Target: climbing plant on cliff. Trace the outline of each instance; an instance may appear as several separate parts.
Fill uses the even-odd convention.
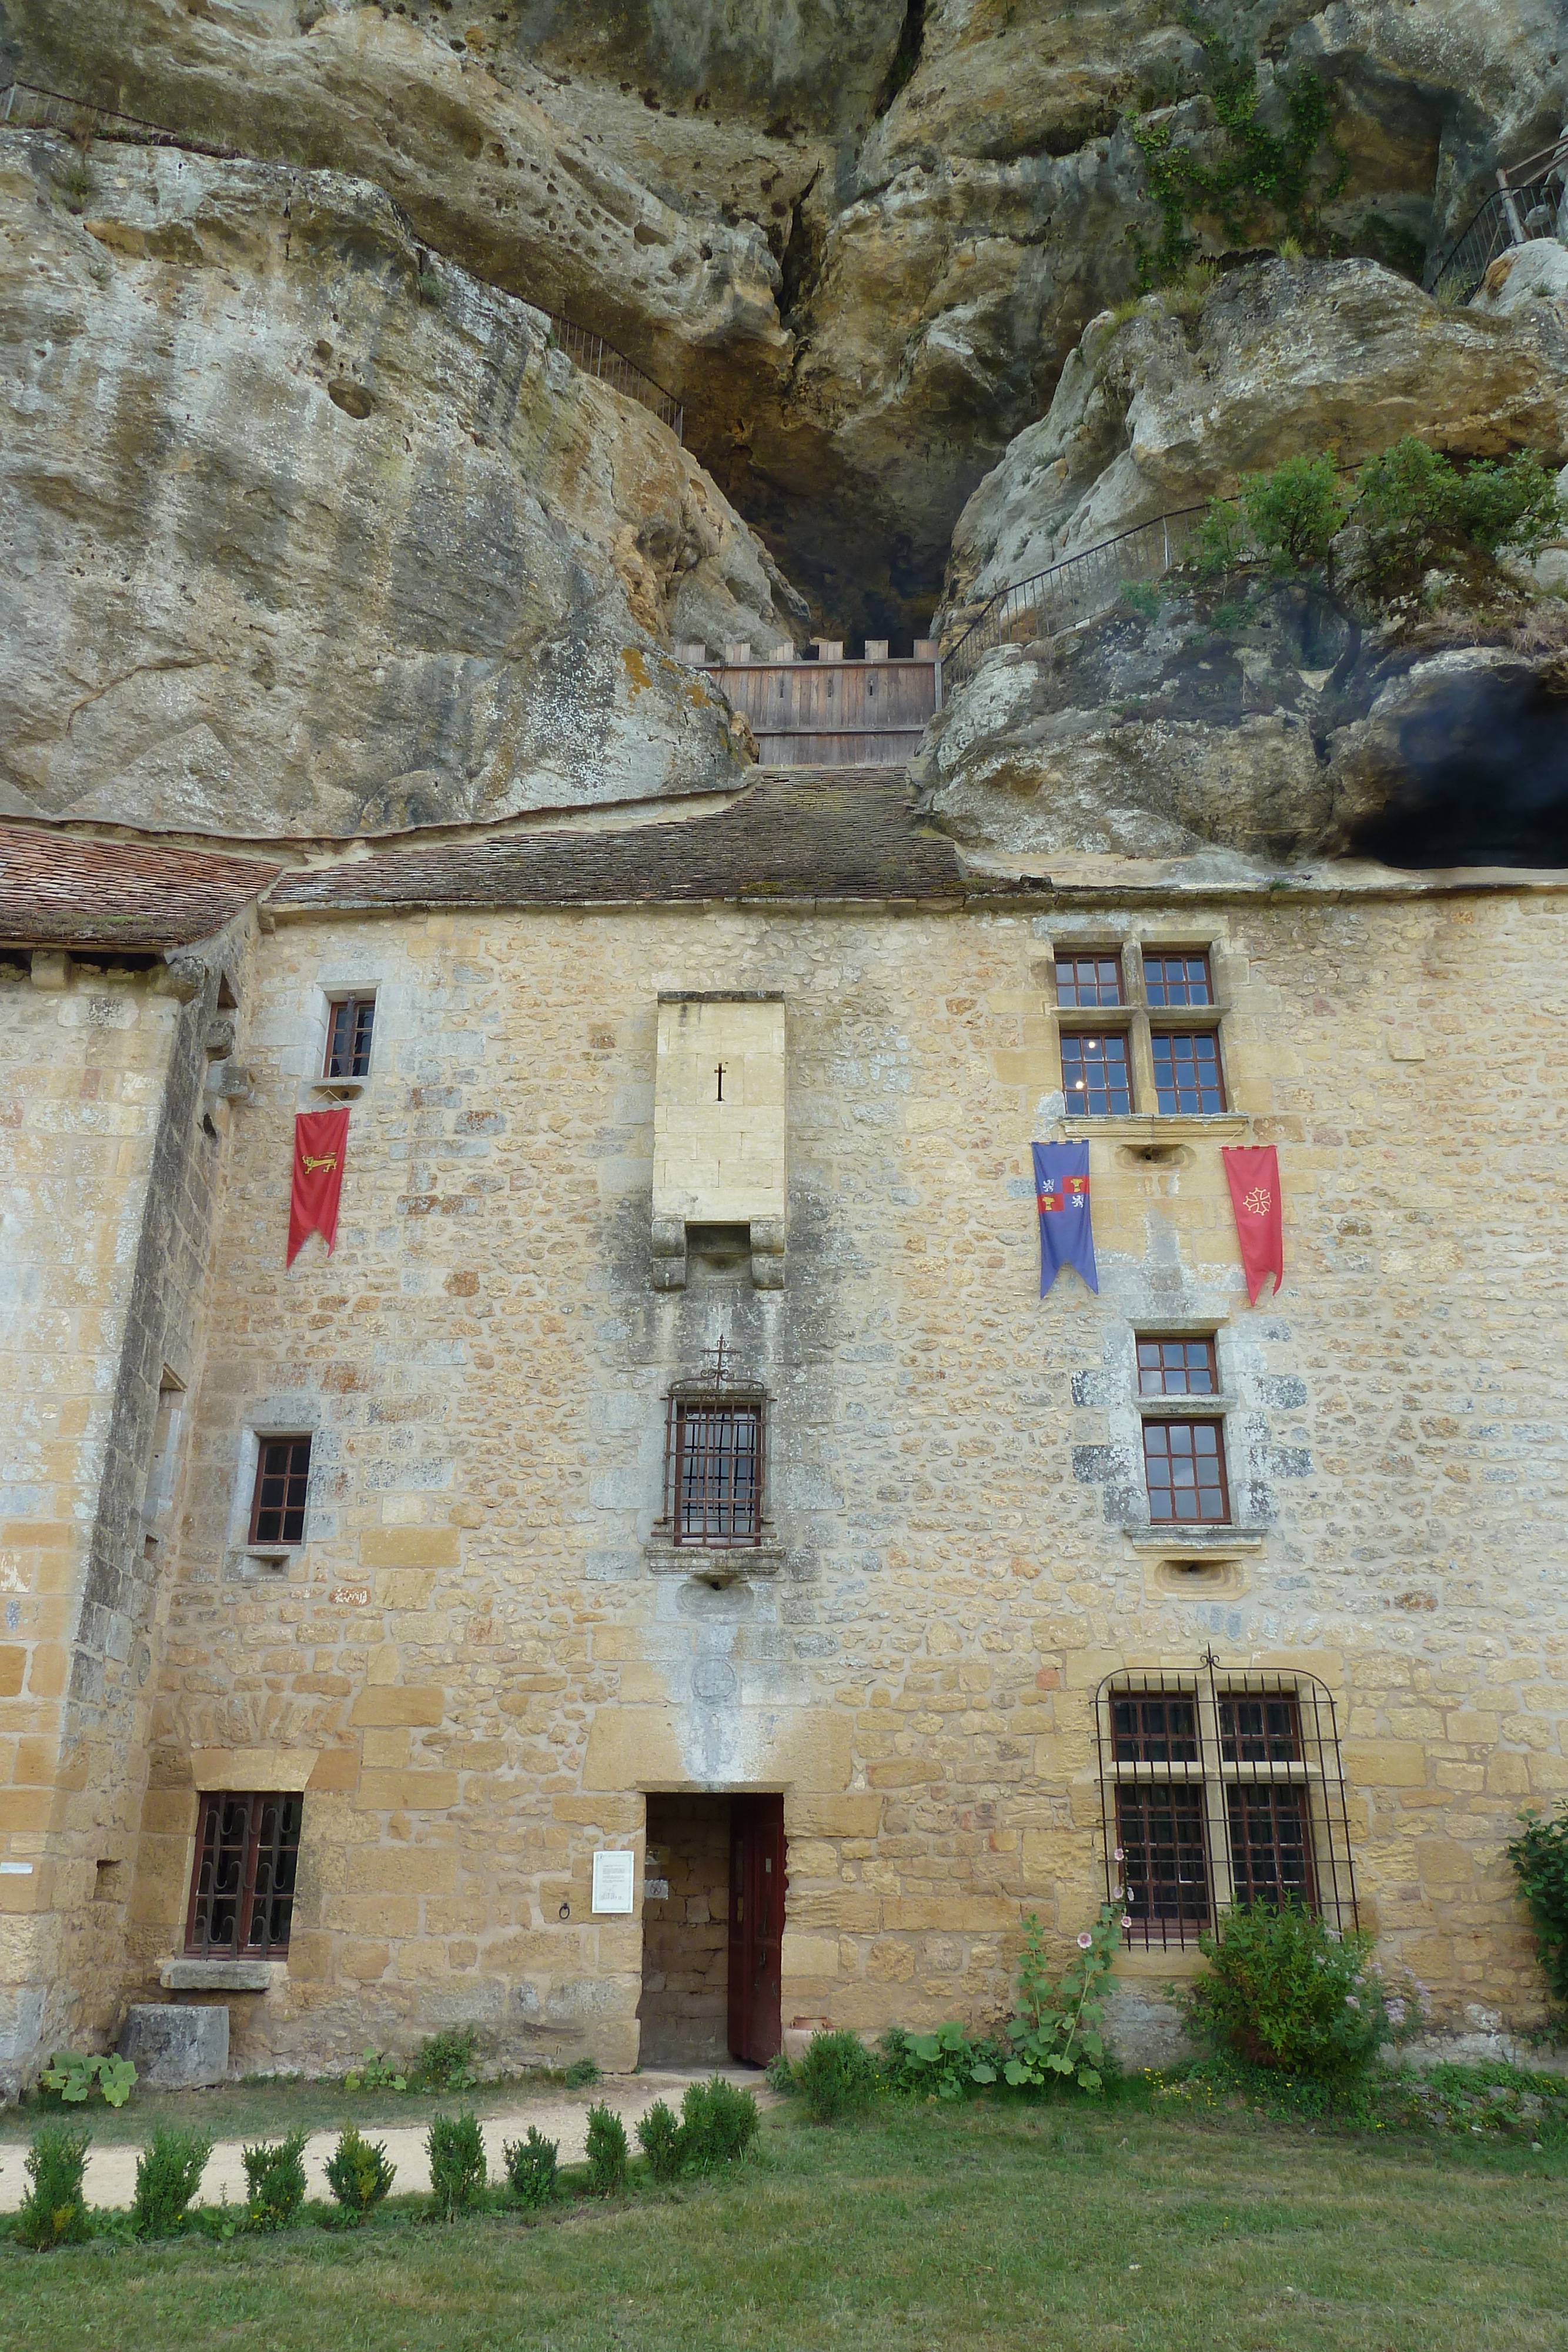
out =
[[[1521,1830],[1506,1848],[1536,1931],[1538,1957],[1556,1996],[1568,2002],[1568,1808],[1552,1821],[1543,1820],[1537,1810],[1530,1807],[1521,1814]]]
[[[1320,207],[1343,189],[1350,160],[1333,137],[1333,103],[1322,82],[1306,71],[1281,86],[1286,123],[1277,131],[1261,121],[1257,58],[1231,50],[1214,29],[1189,19],[1214,70],[1208,97],[1222,137],[1218,156],[1208,161],[1176,143],[1176,124],[1169,121],[1134,123],[1131,132],[1145,159],[1151,193],[1162,214],[1162,234],[1155,248],[1139,246],[1139,281],[1146,288],[1164,283],[1183,269],[1198,247],[1192,228],[1200,218],[1217,219],[1228,238],[1239,245],[1261,241],[1271,221],[1283,221],[1284,232],[1301,241],[1315,236]]]

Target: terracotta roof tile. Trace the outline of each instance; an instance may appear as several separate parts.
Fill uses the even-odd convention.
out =
[[[909,808],[903,771],[866,771],[849,776],[765,772],[727,808],[716,814],[613,830],[529,832],[472,844],[413,845],[285,877],[268,903],[277,909],[445,905],[686,903],[715,899],[962,899],[984,881],[967,879],[950,842],[918,828]]]
[[[279,869],[272,864],[149,844],[92,840],[29,825],[0,824],[0,940],[12,944],[153,951],[190,944],[218,929],[272,881]]]

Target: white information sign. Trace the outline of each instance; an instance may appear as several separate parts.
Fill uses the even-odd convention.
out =
[[[632,1852],[599,1851],[592,1856],[592,1883],[591,1906],[594,1915],[630,1915],[633,1908],[635,1855]]]

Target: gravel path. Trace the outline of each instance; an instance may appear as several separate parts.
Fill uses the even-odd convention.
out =
[[[482,2118],[482,2130],[493,2181],[503,2178],[503,2143],[523,2138],[529,2125],[558,2143],[562,2164],[579,2161],[584,2157],[588,2107],[601,2101],[622,2117],[635,2155],[634,2124],[661,2097],[676,2109],[688,2082],[710,2079],[713,2068],[695,2073],[643,2073],[576,2092],[555,2089],[524,2096]],[[366,2137],[384,2145],[397,2169],[392,2194],[429,2190],[429,2170],[425,2145],[430,2112],[424,2109],[416,2123],[367,2126]],[[89,2204],[110,2208],[131,2205],[140,2147],[136,2144],[101,2145],[89,2151],[85,2190]],[[204,2172],[197,2203],[242,2202],[246,2190],[239,2139],[216,2143]],[[0,2147],[0,2211],[16,2210],[26,2194],[25,2144],[12,2143]],[[324,2168],[338,2138],[336,2127],[313,2131],[306,2146],[306,2168],[310,2196],[328,2197]],[[764,2108],[777,2102],[756,2071],[726,2069],[727,2078],[754,2092]],[[486,2105],[497,2095],[491,2086],[480,2086],[475,2105]],[[281,2136],[281,2123],[267,2136]],[[193,2102],[192,2121],[200,2120]]]

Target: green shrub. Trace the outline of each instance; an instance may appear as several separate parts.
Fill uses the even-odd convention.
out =
[[[1006,2053],[998,2043],[972,2036],[960,2024],[948,2020],[928,2033],[910,2034],[901,2028],[890,2028],[879,2042],[883,2079],[890,2089],[917,2096],[954,2100],[966,2095],[977,2081],[994,2082]],[[985,2070],[977,2078],[976,2067]]]
[[[138,2078],[134,2063],[113,2053],[85,2053],[60,2052],[54,2054],[39,2078],[40,2088],[66,2104],[82,2104],[97,2088],[108,2105],[118,2108],[125,2104]]]
[[[765,2080],[771,2090],[781,2095],[789,2095],[797,2088],[794,2065],[781,2047],[768,2063],[765,2072]]]
[[[89,2228],[83,2194],[85,2164],[91,2136],[87,2130],[59,2123],[44,2124],[33,2137],[24,2166],[30,2185],[13,2225],[14,2234],[26,2244],[40,2251],[63,2243],[78,2242],[89,2236]]]
[[[480,2126],[472,2112],[464,2111],[454,2116],[435,2116],[426,2135],[434,2209],[438,2218],[450,2221],[481,2204],[487,2186],[487,2165]]]
[[[299,2129],[278,2142],[242,2146],[241,2157],[247,2181],[247,2225],[254,2230],[273,2231],[288,2227],[296,2220],[305,2197],[307,2185],[303,2157],[307,2135]]]
[[[636,2137],[655,2180],[664,2183],[676,2179],[684,2168],[685,2149],[680,2123],[667,2104],[662,2100],[654,2103],[636,2124]]]
[[[138,2160],[131,2224],[139,2237],[160,2239],[182,2231],[213,2147],[212,2137],[197,2129],[185,2130],[159,2124]]]
[[[523,2142],[505,2144],[503,2153],[507,2173],[513,2193],[525,2207],[538,2210],[554,2200],[559,2192],[559,2143],[547,2139],[531,2125]]]
[[[591,2057],[583,2057],[572,2062],[565,2070],[563,2079],[566,2087],[572,2089],[590,2086],[598,2084],[601,2078],[600,2067]]]
[[[881,2074],[873,2055],[852,2031],[816,2031],[796,2069],[796,2079],[812,2121],[826,2126],[865,2111],[881,2089]]]
[[[1191,561],[1201,578],[1213,579],[1236,569],[1245,558],[1246,534],[1243,517],[1235,503],[1214,499],[1193,537]]]
[[[1238,1906],[1226,1916],[1218,1938],[1205,1929],[1198,1938],[1210,1968],[1180,2000],[1188,2028],[1212,2044],[1254,2064],[1342,2083],[1363,2074],[1375,2063],[1380,2045],[1415,2028],[1407,1994],[1392,1992],[1371,1961],[1373,1937],[1364,1934],[1335,1935],[1320,1917],[1292,1902],[1277,1908],[1262,1901]]]
[[[1445,454],[1407,435],[1361,467],[1356,485],[1355,518],[1366,532],[1366,572],[1375,584],[1388,585],[1415,576],[1442,552],[1472,548],[1489,555],[1506,544],[1534,552],[1563,526],[1563,509],[1554,480],[1532,452],[1519,452],[1502,464],[1481,460],[1461,471]]]
[[[1122,583],[1119,601],[1129,609],[1148,621],[1157,618],[1162,604],[1161,592],[1153,583],[1128,582]]]
[[[396,2166],[388,2158],[384,2144],[369,2142],[352,2124],[343,2129],[325,2169],[327,2181],[336,2203],[353,2218],[361,2220],[390,2193],[395,2176]]]
[[[1506,1849],[1536,1932],[1538,1957],[1556,1997],[1568,2002],[1568,1807],[1551,1822],[1542,1819],[1536,1808],[1527,1808],[1520,1816],[1523,1827]]]
[[[1078,1955],[1054,1982],[1046,1956],[1043,1929],[1036,1914],[1028,1915],[1018,1975],[1018,2004],[1008,2032],[1012,2049],[1000,2072],[1009,2085],[1039,2087],[1053,2077],[1092,2093],[1102,2089],[1106,2046],[1102,2029],[1104,1983],[1120,1946],[1125,1923],[1118,1905],[1103,1904],[1096,1924],[1077,1937]]]
[[[1250,533],[1278,572],[1299,572],[1327,562],[1333,539],[1344,526],[1349,510],[1341,494],[1333,461],[1327,456],[1288,457],[1273,471],[1243,478],[1242,503]]]
[[[760,2116],[754,2095],[716,2075],[706,2082],[689,2084],[684,2095],[680,2132],[685,2163],[695,2169],[705,2170],[738,2159],[747,2150],[759,2130]]]
[[[622,2119],[601,2102],[588,2109],[586,2147],[590,2194],[605,2197],[622,2192],[626,2186],[630,2150]]]
[[[459,2093],[473,2088],[478,2080],[474,2065],[476,2034],[472,2027],[445,2029],[423,2041],[408,2069],[410,2081],[414,2089],[439,2094]]]

